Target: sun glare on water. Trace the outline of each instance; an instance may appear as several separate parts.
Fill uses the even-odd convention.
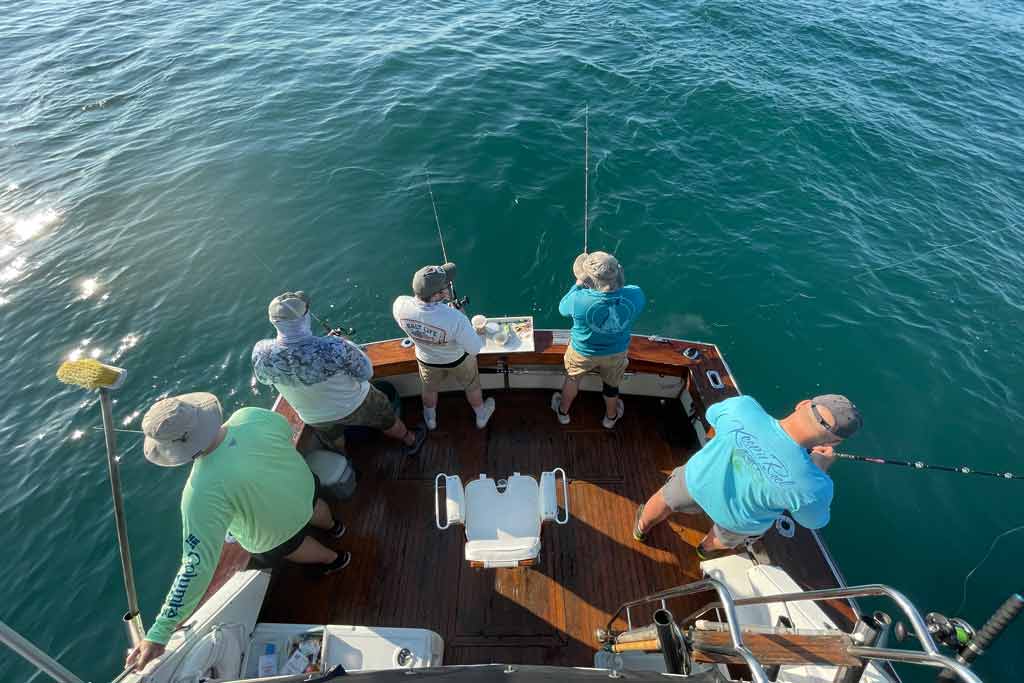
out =
[[[55,210],[48,208],[31,214],[23,218],[15,219],[12,226],[13,231],[17,237],[23,241],[29,240],[36,236],[44,230],[55,224],[60,218],[60,214]]]
[[[94,277],[82,281],[79,285],[82,299],[87,299],[92,297],[98,290],[100,286],[98,280]]]

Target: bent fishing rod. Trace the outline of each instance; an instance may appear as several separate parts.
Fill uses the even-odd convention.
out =
[[[835,451],[834,456],[842,459],[875,464],[900,466],[920,470],[935,470],[963,474],[969,474],[1011,480],[1024,480],[1024,475],[1016,474],[1008,471],[1004,472],[993,472],[981,470],[965,465],[955,467],[926,463],[922,461],[910,461],[870,457]]]
[[[310,308],[308,311],[311,318],[321,325],[328,335],[351,337],[355,335],[355,328],[342,326],[336,327],[332,326],[330,322],[325,318],[318,317]],[[257,255],[253,254],[256,259],[270,274],[276,278],[276,275],[271,267]]]
[[[447,255],[444,239],[439,219],[431,183],[429,172],[425,172],[425,176],[434,216],[443,257],[445,264],[450,262]],[[468,295],[460,299],[457,294],[454,279],[450,285],[452,297],[451,305],[458,310],[462,310],[469,303],[469,299]]]

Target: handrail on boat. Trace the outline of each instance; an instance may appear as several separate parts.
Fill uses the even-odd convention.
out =
[[[727,620],[726,625],[732,641],[732,647],[727,649],[727,654],[734,654],[742,658],[750,670],[755,683],[770,683],[767,675],[750,650],[744,645],[735,608],[736,603],[727,586],[714,578],[706,578],[686,585],[676,587],[622,604],[611,617],[605,631],[611,634],[611,626],[621,613],[626,609],[628,626],[632,628],[630,608],[644,604],[684,596],[709,590],[713,590],[717,593]]]
[[[664,607],[664,600],[686,596],[715,586],[720,602],[707,604],[696,615],[715,609],[722,609],[726,614],[727,626],[733,641],[733,647],[742,646],[741,634],[735,611],[737,607],[784,602],[817,601],[839,598],[878,596],[888,597],[900,608],[912,626],[924,651],[920,652],[861,646],[848,647],[849,654],[860,658],[910,663],[952,670],[960,679],[969,683],[983,683],[979,677],[963,663],[941,654],[916,606],[903,593],[883,584],[874,584],[742,598],[735,599],[724,585],[713,579],[705,579],[700,581],[672,588],[624,603],[616,611],[609,620],[604,633],[611,635],[613,622],[626,610],[628,627],[632,628],[629,608],[660,601]],[[755,681],[759,677],[754,673]],[[693,619],[693,614],[686,621]]]

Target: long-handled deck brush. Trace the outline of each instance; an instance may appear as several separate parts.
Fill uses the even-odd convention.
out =
[[[117,535],[128,606],[128,610],[123,617],[133,645],[140,643],[145,636],[140,613],[132,566],[120,479],[116,443],[116,430],[113,421],[110,392],[123,385],[128,371],[90,359],[81,359],[62,363],[57,372],[57,378],[62,382],[91,390],[98,390],[103,424]]]

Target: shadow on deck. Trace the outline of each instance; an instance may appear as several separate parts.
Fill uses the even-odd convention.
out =
[[[696,438],[676,402],[626,396],[626,413],[614,432],[600,427],[601,396],[581,393],[570,426],[559,426],[549,407],[549,391],[513,390],[494,393],[498,408],[488,428],[480,432],[461,393],[441,396],[438,430],[432,433],[417,459],[403,459],[396,444],[378,435],[362,443],[349,443],[348,454],[362,475],[355,497],[334,507],[350,528],[337,547],[353,551],[353,564],[338,576],[312,580],[294,565],[277,571],[263,608],[260,621],[430,628],[443,636],[446,664],[507,663],[591,666],[597,645],[594,633],[622,601],[701,578],[693,548],[710,524],[704,517],[679,516],[654,531],[648,546],[635,542],[630,534],[637,506],[662,484],[669,471],[686,460],[696,449]],[[570,476],[570,524],[544,526],[540,563],[530,568],[488,570],[471,568],[462,558],[464,535],[459,527],[440,532],[434,525],[433,477],[439,472],[458,474],[466,481],[482,473],[498,478],[516,471],[539,478],[541,470],[562,466]],[[705,594],[672,601],[668,606],[680,618],[708,601]],[[419,399],[406,399],[403,407],[408,425],[421,421]]]

